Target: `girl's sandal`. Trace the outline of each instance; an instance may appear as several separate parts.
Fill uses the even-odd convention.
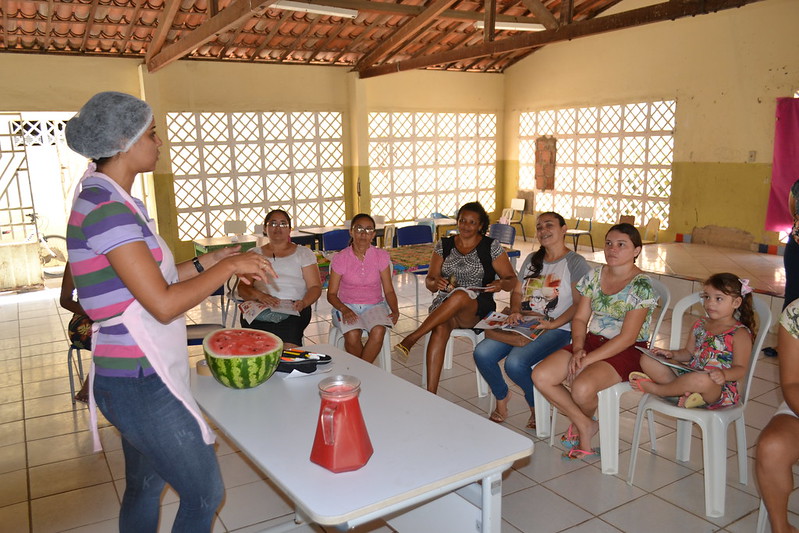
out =
[[[683,408],[696,408],[704,406],[706,403],[700,393],[695,392],[693,393],[687,393],[679,398],[677,405]]]
[[[564,447],[568,450],[578,447],[580,443],[579,439],[579,435],[574,431],[573,432],[574,427],[571,423],[567,428],[567,432],[561,437],[561,442]]]
[[[576,460],[581,460],[600,457],[599,449],[595,448],[590,450],[584,450],[576,448],[572,448],[566,452],[562,455],[562,459],[569,461]]]
[[[643,389],[640,384],[642,382],[654,382],[646,373],[635,371],[629,374],[628,380],[630,384],[633,389],[643,393],[647,393]]]
[[[403,363],[407,363],[409,358],[410,350],[406,347],[400,343],[399,343],[394,346],[394,349],[397,354],[399,358]]]

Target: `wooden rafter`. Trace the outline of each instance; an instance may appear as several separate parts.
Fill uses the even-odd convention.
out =
[[[54,9],[54,4],[53,0],[48,0],[48,10],[47,21],[45,27],[45,33],[44,37],[43,48],[46,52],[49,48],[51,40],[52,22],[53,13]],[[2,16],[5,20],[5,11]],[[7,27],[4,19],[4,27]]]
[[[488,43],[493,41],[495,37],[496,7],[496,0],[484,0],[484,21],[483,38],[484,42]]]
[[[456,0],[437,0],[421,13],[407,22],[392,35],[360,60],[356,66],[359,70],[373,65],[389,53],[412,39],[432,23],[438,16],[441,13],[453,4]]]
[[[555,30],[559,25],[557,19],[553,15],[540,0],[522,0],[522,4],[535,16],[535,18],[549,30]]]
[[[94,22],[96,11],[100,0],[93,0],[91,6],[90,11],[85,22],[85,26],[83,38],[82,43],[80,47],[80,52],[85,52],[88,40],[90,36],[92,23]]]
[[[466,59],[504,53],[616,30],[691,16],[695,16],[738,7],[763,0],[671,0],[671,1],[598,18],[575,22],[567,26],[562,26],[557,29],[521,35],[470,47],[378,66],[359,72],[361,79],[390,73],[423,68]]]
[[[561,4],[560,17],[561,24],[571,24],[573,20],[573,13],[574,9],[573,0],[561,0]]]
[[[279,32],[280,28],[285,21],[292,16],[292,11],[284,11],[279,20],[276,21],[272,28],[261,43],[253,50],[249,60],[252,62],[256,60],[260,54],[268,45],[271,41]]]
[[[152,40],[148,46],[145,61],[148,64],[156,54],[160,52],[174,21],[176,15],[180,6],[180,0],[166,0],[163,11],[158,18],[158,25]]]
[[[320,53],[326,52],[331,43],[334,41],[345,27],[345,24],[339,24],[329,33],[315,51],[312,52],[305,61],[305,64],[310,64],[314,60],[316,56]]]
[[[141,7],[145,0],[138,0],[138,2],[134,1],[135,7],[132,15],[130,19],[124,35],[122,46],[120,47],[119,54],[123,55],[127,49],[136,26],[135,23],[139,18],[141,10]]]
[[[219,34],[244,23],[249,18],[265,9],[277,0],[238,0],[177,41],[165,47],[147,62],[147,70],[152,73],[177,60],[213,39]]]

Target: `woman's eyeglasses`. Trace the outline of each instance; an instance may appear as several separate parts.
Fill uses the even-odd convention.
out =
[[[267,224],[267,225],[272,228],[286,228],[290,227],[290,226],[289,222],[285,221],[272,221]]]
[[[352,229],[357,233],[362,233],[371,234],[375,233],[375,228],[369,227],[356,226]]]

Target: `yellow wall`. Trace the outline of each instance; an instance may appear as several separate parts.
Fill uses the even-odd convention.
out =
[[[133,59],[114,59],[87,57],[34,55],[3,53],[0,57],[0,105],[0,111],[10,112],[25,111],[76,111],[92,96],[100,91],[113,90],[139,95],[139,83],[136,65],[140,62]]]
[[[660,235],[667,239],[677,232],[690,233],[695,225],[718,224],[735,226],[753,233],[757,242],[775,242],[777,234],[763,231],[773,142],[775,98],[789,96],[799,87],[799,40],[795,31],[799,17],[799,3],[794,0],[768,0],[745,7],[697,17],[649,25],[545,47],[506,71],[506,157],[518,160],[518,113],[531,110],[620,103],[659,99],[677,99],[671,228]],[[615,8],[620,12],[641,3],[625,2]],[[755,164],[747,163],[750,151],[756,152]],[[507,174],[507,179],[512,182],[519,174]],[[595,237],[606,229],[598,227]]]

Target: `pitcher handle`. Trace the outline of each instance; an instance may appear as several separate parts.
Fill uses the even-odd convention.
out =
[[[325,445],[335,445],[334,436],[334,415],[337,408],[337,404],[328,404],[322,409],[322,413],[320,417],[320,421],[322,426],[322,431]]]

